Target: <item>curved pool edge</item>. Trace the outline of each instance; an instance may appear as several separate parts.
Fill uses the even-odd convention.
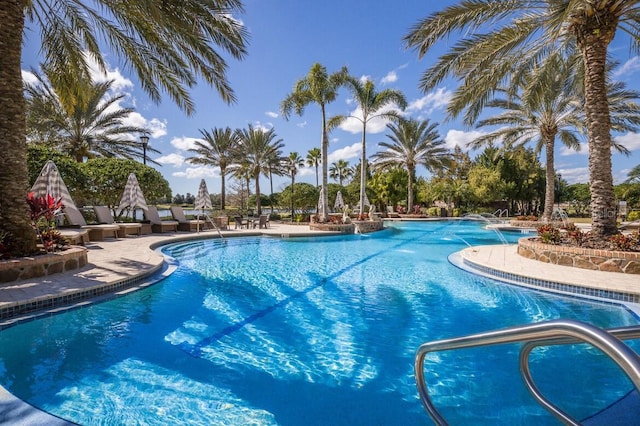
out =
[[[517,245],[491,245],[470,247],[449,255],[448,259],[451,264],[467,272],[507,284],[559,295],[604,303],[620,305],[626,308],[640,321],[640,286],[625,274],[586,270],[578,270],[572,267],[555,265],[530,260],[517,255]]]

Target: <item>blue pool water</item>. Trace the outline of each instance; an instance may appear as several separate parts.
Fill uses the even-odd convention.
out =
[[[419,400],[414,381],[413,364],[416,348],[426,341],[557,318],[573,318],[608,327],[636,324],[638,319],[622,307],[539,293],[474,276],[449,264],[446,256],[469,245],[500,244],[500,237],[475,222],[442,222],[434,223],[401,223],[377,234],[302,239],[244,238],[178,243],[163,250],[180,264],[175,274],[145,290],[93,306],[15,326],[0,333],[0,383],[17,396],[53,414],[86,425],[155,425],[178,424],[227,425],[422,425],[431,423]],[[518,345],[507,345],[490,348],[441,353],[427,358],[425,375],[435,402],[451,424],[557,424],[552,418],[534,403],[522,385],[518,370]],[[532,371],[544,393],[565,401],[561,407],[581,419],[631,389],[608,362],[591,349],[574,347],[537,350],[532,356]],[[506,235],[513,242],[521,235]]]

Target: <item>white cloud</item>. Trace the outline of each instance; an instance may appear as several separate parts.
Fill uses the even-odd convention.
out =
[[[409,103],[407,108],[407,112],[415,112],[424,111],[429,114],[437,109],[442,109],[446,107],[452,96],[452,92],[447,90],[444,88],[440,88],[433,92],[433,91],[424,96]]]
[[[634,56],[623,64],[623,65],[614,71],[613,77],[616,78],[623,76],[628,76],[635,73],[636,71],[640,70],[640,57]]]
[[[631,132],[624,135],[617,136],[613,137],[616,142],[622,145],[631,151],[640,150],[640,134]]]
[[[151,134],[151,138],[158,138],[167,135],[167,120],[162,120],[154,118],[146,122],[145,128],[147,128]]]
[[[362,133],[363,124],[362,123],[363,116],[361,108],[359,107],[349,113],[349,117],[338,127],[342,130],[354,134]],[[386,125],[391,121],[381,117],[376,117],[374,118],[369,118],[367,125],[367,134],[383,133],[386,129]],[[401,112],[397,105],[394,103],[384,107],[375,114],[377,115],[391,111]]]
[[[200,141],[202,140],[197,138],[183,137],[175,137],[170,141],[171,145],[180,150],[185,151],[187,150],[195,147],[195,143],[196,141]]]
[[[587,167],[579,167],[577,168],[566,168],[558,169],[557,172],[562,175],[562,179],[567,181],[569,184],[580,183],[584,183],[589,181],[589,172]]]
[[[110,69],[109,64],[105,63],[107,70],[105,71],[101,70],[96,61],[89,55],[85,55],[89,68],[91,76],[94,82],[103,82],[113,80],[113,84],[111,86],[111,90],[116,93],[120,94],[134,87],[133,82],[121,74],[119,68]]]
[[[166,165],[172,165],[175,167],[179,167],[183,165],[185,161],[185,157],[181,155],[176,153],[173,153],[168,155],[160,157],[155,160],[156,161],[161,164]]]
[[[272,118],[276,118],[280,115],[278,113],[270,111],[265,112],[266,115]]]
[[[361,143],[356,143],[334,151],[328,154],[328,161],[329,165],[339,160],[347,160],[357,158],[359,158],[361,153]]]
[[[486,134],[486,132],[478,131],[470,131],[468,132],[452,129],[447,132],[447,134],[444,139],[445,139],[446,146],[450,149],[454,149],[457,145],[465,151],[468,149],[467,145],[471,142],[477,138]]]
[[[297,123],[296,126],[300,128],[303,128],[307,126],[307,121],[302,121],[304,122]]]
[[[214,178],[220,177],[219,173],[219,169],[202,166],[197,167],[188,167],[185,171],[179,172],[174,172],[171,176],[179,177],[183,177],[189,179]]]
[[[582,155],[588,155],[588,143],[580,143],[580,147],[579,150],[576,150],[568,147],[564,145],[562,145],[559,152],[560,156]]]
[[[262,132],[266,132],[270,130],[274,127],[272,123],[266,123],[264,124],[258,121],[257,120],[253,126],[253,128],[257,130],[261,130]]]
[[[315,176],[315,167],[303,167],[298,170],[298,176],[302,177],[307,176]],[[319,168],[319,172],[321,175],[321,172]]]
[[[38,80],[37,79],[34,74],[29,71],[22,70],[22,78],[25,83],[34,84],[36,84]]]
[[[391,71],[385,76],[381,79],[381,84],[387,84],[395,82],[399,79],[398,78],[396,71],[394,70],[395,71]]]

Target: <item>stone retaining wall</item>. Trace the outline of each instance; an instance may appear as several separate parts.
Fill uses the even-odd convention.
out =
[[[640,253],[636,252],[628,252],[590,249],[584,248],[549,244],[545,244],[528,238],[521,238],[518,242],[518,254],[527,258],[537,260],[543,262],[566,266],[571,266],[585,269],[633,274],[640,274]]]
[[[352,234],[355,232],[355,228],[354,224],[349,224],[327,223],[310,223],[309,226],[310,230],[327,231],[339,232],[343,234]]]
[[[87,249],[83,247],[73,247],[61,252],[51,253],[33,257],[29,257],[4,261],[0,261],[0,283],[4,283],[50,275],[58,273],[65,272],[81,268],[87,264]]]
[[[384,228],[382,220],[368,220],[366,221],[354,221],[354,223],[357,227],[359,232],[363,234],[378,231]]]

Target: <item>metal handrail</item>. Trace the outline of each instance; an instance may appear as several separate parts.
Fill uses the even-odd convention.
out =
[[[604,330],[589,324],[573,320],[556,320],[546,322],[509,328],[431,342],[422,344],[417,351],[414,365],[417,389],[422,403],[435,423],[439,425],[447,425],[446,421],[435,407],[428,393],[424,375],[424,362],[426,355],[431,352],[487,346],[501,344],[525,342],[520,354],[520,365],[525,383],[535,399],[555,416],[567,424],[579,424],[548,401],[537,388],[531,376],[528,364],[528,355],[536,346],[581,343],[589,343],[599,349],[612,359],[627,375],[637,389],[640,390],[640,357],[618,338],[627,339],[640,337],[640,327],[627,327]]]

